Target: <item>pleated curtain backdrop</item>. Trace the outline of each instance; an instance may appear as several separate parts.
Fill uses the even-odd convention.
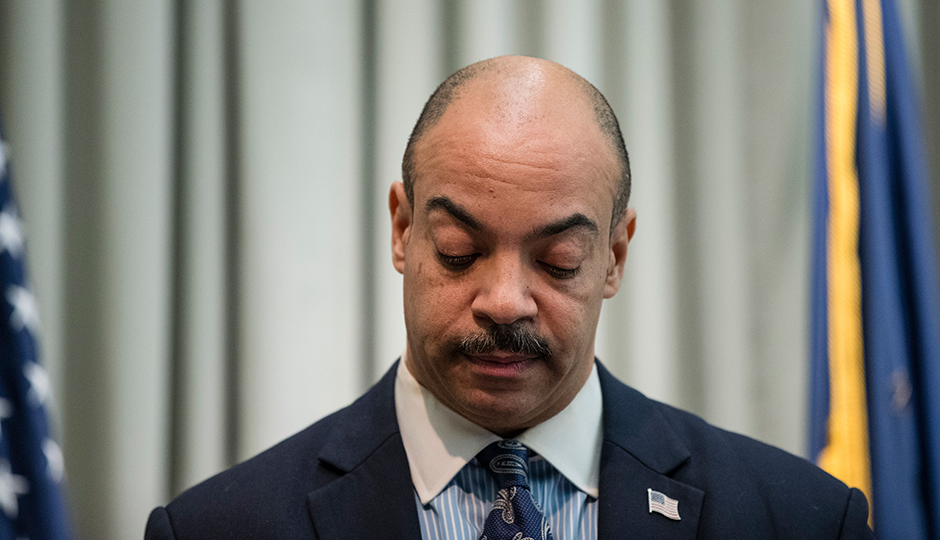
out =
[[[794,452],[804,454],[807,369],[810,167],[821,2],[546,0],[173,1],[75,0],[0,0],[0,97],[25,221],[33,281],[43,320],[42,349],[54,386],[54,419],[64,449],[73,519],[82,538],[139,538],[150,509],[202,479],[255,453],[351,401],[382,374],[405,348],[400,279],[390,264],[387,189],[398,178],[405,141],[425,99],[446,75],[469,62],[506,53],[536,55],[561,62],[598,85],[618,113],[631,156],[638,224],[621,293],[604,306],[596,353],[617,375],[648,394]],[[927,130],[937,141],[939,63],[936,3],[911,1],[904,4],[927,91]]]

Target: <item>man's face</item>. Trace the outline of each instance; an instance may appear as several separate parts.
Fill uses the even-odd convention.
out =
[[[592,367],[594,336],[603,298],[612,297],[619,287],[627,245],[634,223],[632,211],[610,232],[611,211],[619,167],[584,100],[553,101],[540,95],[514,96],[508,106],[500,91],[484,82],[475,84],[448,108],[441,120],[421,138],[416,149],[416,178],[412,210],[399,183],[394,184],[389,198],[393,221],[393,260],[404,277],[404,306],[407,331],[406,365],[417,380],[443,403],[475,423],[502,435],[511,435],[553,416],[570,402],[586,381]]]

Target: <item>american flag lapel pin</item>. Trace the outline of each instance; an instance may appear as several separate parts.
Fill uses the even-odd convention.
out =
[[[678,512],[678,501],[669,497],[662,493],[649,488],[648,491],[649,513],[656,512],[670,519],[679,521],[681,519]]]

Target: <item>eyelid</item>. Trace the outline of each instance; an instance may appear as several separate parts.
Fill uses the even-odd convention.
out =
[[[437,255],[440,262],[446,267],[452,270],[462,270],[467,268],[475,261],[479,254],[471,254],[454,256],[445,254],[437,250]]]
[[[575,277],[581,272],[581,264],[574,268],[563,268],[543,262],[541,262],[542,267],[548,274],[557,279],[570,279]]]

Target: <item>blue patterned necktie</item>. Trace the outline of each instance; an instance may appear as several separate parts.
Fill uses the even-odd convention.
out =
[[[553,540],[547,520],[533,499],[528,484],[528,449],[515,440],[504,440],[490,444],[476,456],[480,464],[485,467],[498,483],[499,490],[491,512],[485,521],[481,540]]]

